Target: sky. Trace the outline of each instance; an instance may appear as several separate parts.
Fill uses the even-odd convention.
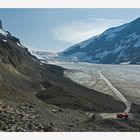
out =
[[[22,44],[31,50],[49,51],[54,52],[58,52],[62,51],[71,46],[94,36],[100,34],[108,28],[118,26],[131,21],[139,17],[140,17],[140,9],[107,9],[103,9],[95,8],[91,9],[87,8],[82,9],[78,8],[74,9],[70,8],[60,9],[56,9],[50,8],[42,9],[36,8],[38,9],[4,9],[0,8],[0,18],[3,23],[3,28],[8,31],[13,35],[20,38]]]

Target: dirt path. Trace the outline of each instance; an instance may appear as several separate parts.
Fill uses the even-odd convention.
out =
[[[104,68],[103,70],[99,70],[98,72],[100,76],[106,83],[109,87],[117,96],[121,101],[125,103],[126,107],[126,110],[125,108],[124,113],[128,113],[129,112],[131,103],[128,102],[128,101],[119,90],[115,87],[113,85],[103,74],[102,72],[106,70]],[[104,118],[115,118],[113,117],[117,115],[113,113],[103,113],[100,115]]]

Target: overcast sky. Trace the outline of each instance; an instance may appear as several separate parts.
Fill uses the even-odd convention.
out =
[[[140,9],[0,9],[0,18],[2,19],[3,23],[4,29],[9,31],[10,32],[14,35],[20,38],[22,43],[23,44],[31,50],[35,50],[52,51],[56,52],[57,51],[62,51],[74,44],[80,42],[93,36],[101,33],[105,30],[111,27],[117,26],[131,21],[138,17],[140,17]]]

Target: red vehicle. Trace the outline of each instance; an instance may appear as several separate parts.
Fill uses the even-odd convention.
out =
[[[126,113],[118,113],[116,117],[119,118],[123,118],[127,119],[129,115]]]

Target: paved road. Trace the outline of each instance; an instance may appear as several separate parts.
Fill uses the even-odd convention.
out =
[[[120,91],[115,87],[113,85],[103,74],[102,72],[106,70],[104,68],[103,70],[99,70],[98,72],[100,76],[106,83],[110,88],[118,97],[121,101],[125,103],[126,107],[127,108],[123,111],[127,113],[128,113],[130,109],[130,105],[131,105],[126,99]]]

